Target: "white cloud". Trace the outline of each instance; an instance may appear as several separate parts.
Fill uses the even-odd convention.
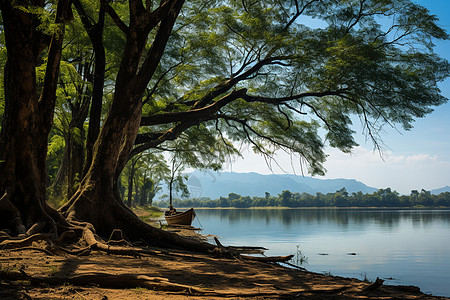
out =
[[[368,185],[379,188],[391,187],[401,193],[407,194],[413,189],[433,189],[442,187],[450,184],[450,162],[441,159],[436,155],[432,155],[423,153],[411,154],[398,154],[391,152],[384,153],[382,159],[379,153],[361,147],[357,147],[352,155],[348,155],[341,153],[336,150],[330,150],[330,156],[325,166],[328,171],[325,178],[354,178],[363,182]]]

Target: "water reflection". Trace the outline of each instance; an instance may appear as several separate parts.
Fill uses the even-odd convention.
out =
[[[249,219],[263,221],[267,224],[274,223],[280,223],[287,227],[297,223],[321,223],[334,224],[345,227],[351,224],[361,225],[370,223],[382,225],[384,227],[390,228],[398,226],[400,222],[411,221],[414,225],[423,226],[439,221],[450,225],[449,210],[393,210],[375,209],[371,210],[349,209],[202,209],[199,210],[200,216],[210,218],[216,218],[222,220],[227,220],[231,223]]]

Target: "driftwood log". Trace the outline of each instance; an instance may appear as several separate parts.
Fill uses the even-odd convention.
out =
[[[215,236],[214,239],[217,245],[217,250],[212,253],[214,254],[229,257],[229,256],[239,258],[245,260],[264,262],[268,263],[281,262],[286,262],[292,259],[295,255],[281,256],[259,257],[240,254],[242,253],[238,249],[244,249],[248,247],[243,247],[223,246],[219,240]],[[261,249],[266,249],[261,247],[250,247],[254,249],[256,248]]]

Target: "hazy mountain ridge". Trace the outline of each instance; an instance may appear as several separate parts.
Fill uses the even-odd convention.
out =
[[[430,190],[431,194],[436,194],[436,195],[441,193],[450,192],[450,186],[446,186],[441,188],[431,190],[431,192]]]
[[[370,187],[354,179],[322,179],[290,174],[272,174],[266,175],[255,173],[214,172],[205,172],[196,171],[188,174],[189,178],[187,184],[193,198],[204,197],[208,197],[215,200],[221,196],[228,196],[229,193],[235,193],[244,196],[255,196],[264,197],[266,192],[276,196],[286,189],[292,192],[304,193],[303,192],[313,195],[319,192],[323,194],[335,192],[345,187],[347,192],[351,193],[360,191],[365,194],[377,191],[377,188]]]

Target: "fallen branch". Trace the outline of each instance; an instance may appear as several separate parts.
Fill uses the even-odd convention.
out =
[[[294,257],[294,255],[282,256],[275,256],[263,257],[259,257],[244,255],[240,255],[240,258],[246,260],[256,261],[263,262],[286,262],[290,260]]]
[[[242,254],[237,250],[240,247],[234,247],[230,246],[226,247],[222,245],[220,241],[215,237],[214,238],[214,239],[217,245],[216,251],[213,251],[213,254],[219,254],[222,256],[226,256],[237,257],[246,260],[264,262],[268,263],[271,262],[286,262],[290,260],[294,257],[294,255],[282,256],[278,256],[260,257],[244,255]]]
[[[251,253],[262,253],[266,250],[269,250],[266,248],[262,247],[242,246],[223,246],[216,236],[214,239],[218,247],[225,250],[233,252],[237,252],[242,253],[242,252]]]
[[[228,246],[228,248],[230,248],[240,252],[251,253],[262,253],[268,249],[264,247],[243,246],[242,246]]]
[[[283,262],[285,264],[289,265],[289,266],[297,269],[303,271],[307,271],[307,269],[303,267],[298,266],[294,264],[290,263],[287,261]]]
[[[173,224],[167,226],[170,227],[184,229],[198,231],[202,230],[201,228],[197,228],[190,225]]]

